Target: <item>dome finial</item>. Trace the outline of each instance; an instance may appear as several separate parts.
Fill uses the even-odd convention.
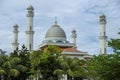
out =
[[[55,25],[57,25],[57,17],[55,17]]]

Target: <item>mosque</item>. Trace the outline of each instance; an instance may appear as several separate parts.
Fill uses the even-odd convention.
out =
[[[78,57],[80,59],[88,59],[92,57],[92,55],[88,54],[89,53],[83,51],[77,50],[76,42],[77,34],[75,29],[74,29],[71,31],[72,35],[71,34],[72,42],[67,41],[66,37],[66,33],[64,31],[61,27],[62,26],[58,25],[57,20],[55,20],[54,24],[49,28],[45,35],[45,38],[39,46],[39,49],[46,49],[48,45],[55,45],[59,47],[62,51],[62,55],[67,56],[73,57],[71,58]],[[26,9],[28,10],[27,17],[27,23],[26,38],[26,46],[29,51],[33,51],[33,45],[34,39],[33,41],[34,35],[33,26],[33,25],[34,9],[32,5],[31,5]],[[102,15],[100,15],[100,37],[99,35],[100,43],[100,54],[106,54],[106,38],[107,40],[106,31],[106,18],[104,14]],[[18,26],[17,24],[13,26],[14,30],[13,29],[13,34],[14,36],[12,45],[13,49],[13,51],[16,50],[16,49],[18,46],[19,45],[18,40]]]

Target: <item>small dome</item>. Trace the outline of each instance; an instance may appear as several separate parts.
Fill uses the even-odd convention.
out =
[[[73,27],[72,32],[76,32],[76,31]]]
[[[57,23],[57,21],[55,21],[55,24],[50,28],[48,30],[45,37],[46,40],[51,40],[49,41],[53,40],[51,41],[56,40],[58,40],[56,41],[61,40],[66,41],[66,35],[64,31]]]
[[[16,24],[12,27],[17,28],[18,28],[18,24]]]
[[[28,6],[27,10],[34,10],[33,6],[31,5],[29,6]]]
[[[100,18],[105,18],[106,17],[103,13],[102,15],[101,13]]]

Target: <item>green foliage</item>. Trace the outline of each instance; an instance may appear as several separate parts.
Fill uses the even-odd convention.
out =
[[[4,55],[5,56],[0,56],[0,63],[1,61],[0,68],[0,75],[3,75],[4,79],[8,80],[9,79],[10,80],[15,77],[19,76],[20,71],[21,70],[17,69],[17,67],[19,63],[19,58],[16,57],[12,58],[10,56]],[[15,62],[15,60],[16,60],[16,61]]]
[[[23,65],[19,64],[15,67],[21,72],[23,72],[23,73],[27,71],[27,67]]]
[[[40,70],[42,75],[45,80],[51,80],[49,79],[57,80],[58,78],[59,77],[55,74],[54,73],[55,70],[61,68],[61,66],[58,59],[60,54],[60,51],[56,48],[58,47],[52,46],[48,46],[48,49],[45,51],[47,52],[45,52],[41,55],[40,62],[38,66],[38,67]]]
[[[23,45],[21,50],[16,50],[8,56],[7,55],[3,56],[0,56],[0,75],[3,75],[5,80],[26,80],[26,78],[29,78],[30,80],[34,78],[36,79],[40,78],[41,75],[43,80],[58,80],[58,79],[63,77],[63,75],[67,74],[68,76],[68,80],[72,80],[72,77],[76,78],[74,79],[77,80],[81,80],[82,78],[86,78],[88,73],[86,72],[89,71],[85,68],[84,67],[85,62],[84,60],[80,60],[77,58],[63,57],[61,53],[61,51],[58,47],[54,46],[48,46],[45,52],[40,50],[31,52],[31,54],[27,49],[24,45]]]
[[[31,70],[30,73],[31,73],[30,78],[34,77],[35,79],[36,77],[36,79],[40,77],[41,73],[41,71],[38,67],[39,63],[40,63],[40,59],[43,52],[40,50],[36,51],[33,51],[30,55]],[[31,77],[31,76],[32,76],[33,77]]]
[[[26,66],[26,63],[29,63],[30,64],[28,60],[29,60],[28,52],[24,46],[23,46],[22,50],[17,50],[10,54],[11,55],[7,55],[3,54],[5,55],[0,55],[0,75],[2,75],[4,79],[5,80],[24,80],[25,78],[29,77],[25,75],[28,74],[27,71],[30,72],[28,70],[28,66]],[[25,76],[24,79],[22,77],[22,79],[20,78],[21,74],[23,76],[24,75]],[[23,54],[24,53],[26,54]]]
[[[4,71],[1,67],[0,70],[0,75],[2,75],[6,74],[5,69]]]
[[[20,74],[18,70],[16,69],[11,69],[10,72],[11,76],[15,77],[19,75]]]
[[[65,72],[61,69],[58,69],[54,70],[53,74],[59,75],[58,76],[58,78],[62,78],[64,73]]]
[[[113,51],[116,53],[119,49],[120,51],[120,44],[119,46],[120,42],[120,39],[112,39],[108,42],[108,46],[113,48]]]
[[[92,60],[88,62],[88,70],[90,74],[89,76],[92,78],[99,80],[120,80],[120,39],[112,39],[108,42],[108,46],[112,48],[114,53],[115,54],[110,54],[104,55],[94,56]]]
[[[14,59],[10,61],[15,64],[16,64],[16,69],[18,69],[20,74],[18,74],[20,75],[16,77],[15,80],[24,80],[28,78],[31,74],[30,72],[31,68],[30,57],[30,53],[24,45],[23,45],[21,50],[16,49],[18,50],[16,50],[12,53],[10,55],[11,58],[15,58]],[[13,78],[13,80],[14,80],[14,79]]]
[[[63,57],[63,59],[61,60],[63,60],[61,64],[62,65],[62,69],[64,72],[64,74],[67,74],[68,78],[68,80],[72,80],[72,77],[80,79],[83,78],[87,78],[88,71],[86,71],[88,70],[84,68],[84,66],[85,62],[83,65],[83,60],[80,60],[77,58]],[[82,64],[81,65],[81,63],[82,63]]]
[[[120,53],[119,55],[117,54],[110,54],[108,55],[104,55],[94,56],[93,60],[90,61],[88,65],[88,68],[92,78],[94,78],[98,80],[119,80],[120,78],[120,69],[119,71],[120,63],[120,55],[119,57]]]
[[[31,72],[35,74],[32,76],[35,76],[33,77],[38,76],[39,79],[40,74],[41,75],[43,79],[48,80],[58,80],[58,78],[62,78],[64,74],[67,74],[68,76],[68,80],[71,80],[73,76],[76,80],[78,80],[82,78],[86,78],[88,73],[87,69],[85,69],[83,65],[85,64],[85,61],[84,60],[80,60],[77,58],[73,58],[75,59],[68,57],[63,57],[61,54],[61,52],[58,47],[54,46],[48,46],[48,47],[45,52],[39,51],[41,50],[37,51],[33,51],[30,56],[32,67]],[[39,76],[38,75],[39,73]]]

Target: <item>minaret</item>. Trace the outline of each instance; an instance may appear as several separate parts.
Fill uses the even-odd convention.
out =
[[[29,51],[32,51],[33,49],[33,33],[34,35],[33,26],[33,19],[34,13],[34,9],[31,4],[27,9],[28,10],[27,19],[27,25],[26,38],[26,46]]]
[[[72,47],[77,48],[76,43],[76,38],[77,36],[76,31],[77,30],[73,29],[72,32],[71,38],[72,36],[74,46]]]
[[[107,54],[106,47],[106,42],[107,38],[106,33],[106,22],[107,24],[106,20],[106,16],[103,14],[101,15],[100,16],[100,38],[99,36],[100,42],[100,54]]]
[[[12,45],[13,47],[13,53],[14,51],[15,50],[17,49],[19,44],[18,41],[18,31],[19,33],[18,29],[18,25],[16,24],[12,27],[14,28],[13,32],[14,36]]]

